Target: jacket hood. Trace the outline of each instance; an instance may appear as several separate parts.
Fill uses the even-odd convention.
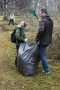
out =
[[[51,17],[47,15],[41,18],[44,19],[48,19],[50,22],[51,18]]]

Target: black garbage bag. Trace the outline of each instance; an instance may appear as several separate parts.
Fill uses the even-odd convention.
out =
[[[38,50],[39,48],[38,44],[35,42],[29,42],[27,43],[21,43],[18,51],[17,61],[17,65],[18,69],[22,74],[26,76],[33,75],[36,73],[36,69],[38,64],[39,58]]]

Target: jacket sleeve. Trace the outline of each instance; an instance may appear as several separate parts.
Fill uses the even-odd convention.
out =
[[[45,27],[45,23],[42,19],[39,23],[39,27],[38,32],[36,38],[36,42],[40,41],[40,38],[43,33],[44,33]]]
[[[22,36],[19,29],[18,30],[17,28],[16,33],[15,35],[17,40],[20,41],[24,41],[25,39],[25,33],[24,36]]]

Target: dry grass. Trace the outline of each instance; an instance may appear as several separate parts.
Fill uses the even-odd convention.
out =
[[[14,27],[15,26],[10,25],[12,26],[7,26],[7,23],[5,27],[10,29],[7,31],[2,31],[2,28],[0,31],[0,90],[60,90],[60,62],[57,61],[53,62],[49,62],[49,65],[51,69],[51,74],[49,75],[45,75],[47,74],[42,73],[42,65],[41,62],[38,68],[37,67],[36,74],[34,76],[30,76],[26,77],[21,74],[15,66],[14,63],[15,58],[16,54],[15,44],[11,43],[10,38],[11,32]],[[31,37],[29,32],[28,31],[26,34],[29,39],[30,36],[31,39],[32,36],[33,41],[35,37],[34,35],[33,37],[33,33],[31,33]],[[31,40],[30,38],[29,40],[30,42]]]

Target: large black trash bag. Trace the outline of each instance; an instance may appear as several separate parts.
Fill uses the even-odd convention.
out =
[[[36,73],[36,70],[39,59],[39,56],[38,51],[39,47],[37,43],[35,42],[31,42],[29,43],[21,43],[18,51],[17,61],[17,65],[18,69],[22,74],[26,76],[33,75]]]

